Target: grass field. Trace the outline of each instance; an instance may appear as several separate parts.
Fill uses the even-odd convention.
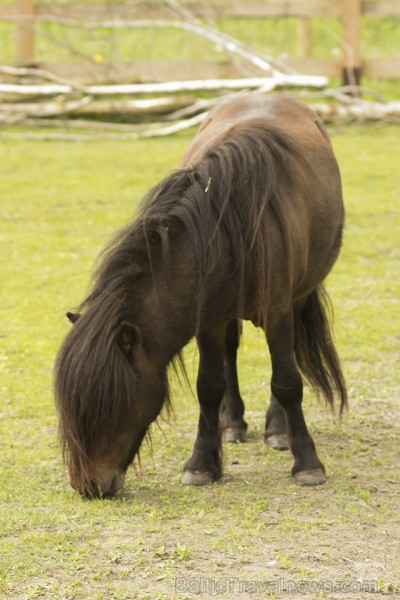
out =
[[[124,490],[113,500],[87,502],[71,490],[58,448],[52,393],[52,364],[68,325],[64,313],[83,299],[95,258],[111,233],[129,218],[143,194],[165,174],[177,166],[193,132],[163,140],[85,144],[15,143],[0,141],[1,268],[0,431],[1,463],[0,498],[0,597],[16,599],[41,598],[167,599],[199,597],[246,598],[337,598],[363,600],[373,591],[395,595],[400,583],[399,363],[400,321],[399,313],[400,177],[397,126],[375,126],[367,128],[351,127],[332,130],[333,141],[342,172],[347,209],[347,224],[342,255],[327,283],[336,311],[336,337],[350,391],[350,409],[341,422],[306,392],[305,401],[307,420],[330,478],[324,487],[309,489],[297,488],[290,479],[291,456],[266,449],[261,439],[271,370],[261,333],[246,325],[240,356],[240,379],[250,427],[249,441],[225,449],[226,476],[221,483],[196,490],[179,484],[182,465],[192,450],[198,411],[192,392],[174,384],[175,419],[153,428],[153,448],[144,448],[141,473],[130,470]],[[197,357],[194,345],[185,351],[189,374],[194,380]]]

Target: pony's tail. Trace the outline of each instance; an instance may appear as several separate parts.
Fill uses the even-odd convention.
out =
[[[298,366],[307,380],[317,393],[321,392],[329,404],[333,405],[335,391],[340,399],[340,414],[347,406],[347,395],[346,386],[339,359],[333,340],[328,317],[328,310],[331,306],[328,295],[323,286],[319,286],[309,296],[300,316],[297,320],[295,336],[295,353]]]

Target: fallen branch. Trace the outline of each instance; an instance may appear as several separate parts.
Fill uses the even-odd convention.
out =
[[[191,127],[197,126],[204,121],[208,113],[204,112],[191,118],[175,122],[169,125],[155,123],[148,125],[134,125],[103,123],[84,121],[44,121],[19,118],[15,123],[6,122],[6,125],[17,124],[23,126],[62,126],[66,129],[85,129],[94,131],[81,134],[65,132],[61,133],[53,133],[49,132],[43,133],[0,133],[0,139],[13,140],[62,141],[76,141],[80,142],[118,140],[136,140],[144,138],[162,137],[173,134]],[[312,108],[325,121],[337,123],[353,121],[360,122],[374,122],[382,120],[400,122],[400,102],[392,102],[386,104],[368,103],[368,110],[358,104],[350,105],[330,105],[319,103],[312,104]]]
[[[189,119],[168,125],[162,125],[157,128],[151,128],[140,132],[134,131],[130,133],[106,133],[102,132],[95,135],[91,134],[45,133],[38,134],[34,133],[8,133],[0,132],[0,139],[19,140],[56,141],[77,141],[82,142],[104,140],[137,140],[143,138],[162,137],[167,136],[200,124],[204,121],[208,113],[203,113]]]
[[[364,102],[344,105],[336,104],[331,105],[319,103],[313,103],[312,108],[323,120],[336,122],[353,120],[351,121],[366,122],[384,120],[394,122],[400,121],[400,101],[384,103],[369,102],[365,101]]]
[[[56,19],[66,25],[86,30],[106,28],[116,30],[126,28],[178,29],[199,36],[218,46],[234,60],[238,61],[242,71],[257,73],[257,76],[232,79],[206,79],[152,83],[129,83],[102,85],[97,84],[83,85],[65,79],[43,69],[8,67],[0,67],[0,73],[6,81],[0,82],[0,99],[9,98],[8,102],[0,103],[0,119],[3,128],[16,124],[30,126],[61,126],[65,128],[67,116],[82,117],[71,122],[71,129],[86,129],[90,133],[80,134],[71,133],[53,134],[4,134],[3,137],[42,139],[84,140],[93,139],[135,139],[168,135],[196,125],[204,120],[208,110],[221,98],[198,99],[181,95],[186,93],[209,92],[223,92],[224,96],[246,90],[255,90],[267,92],[283,88],[293,88],[302,97],[332,99],[334,104],[316,103],[312,106],[324,120],[335,121],[357,120],[362,122],[381,119],[398,121],[400,114],[399,103],[372,102],[362,99],[363,89],[352,86],[333,90],[327,88],[328,78],[296,74],[280,62],[253,51],[239,41],[200,21],[175,0],[164,0],[165,4],[181,17],[181,21],[175,20],[127,21],[117,20],[90,22]],[[151,115],[161,116],[164,123],[132,125],[104,122],[115,114],[138,118]],[[146,96],[164,94],[172,96],[144,99],[128,98],[137,95]],[[27,15],[23,19],[46,21],[46,15],[38,17]],[[83,118],[89,114],[103,121],[88,121]],[[376,95],[369,89],[368,97],[379,100]],[[40,100],[27,102],[28,97]],[[91,133],[102,129],[103,134]]]
[[[51,102],[43,103],[0,103],[0,114],[18,115],[41,117],[46,117],[71,114],[83,108],[91,103],[93,99],[92,97],[88,96],[75,100],[67,100],[63,95],[59,98],[55,98]]]
[[[77,114],[83,115],[88,114],[102,117],[112,114],[121,114],[133,116],[138,118],[144,115],[168,115],[177,111],[184,110],[195,103],[194,99],[187,97],[170,97],[156,99],[140,100],[95,100],[90,95],[78,100],[67,100],[65,95],[50,101],[41,103],[37,102],[27,102],[0,103],[0,114],[22,114],[28,117],[36,117],[36,118]]]
[[[13,124],[17,124],[23,127],[27,127],[36,129],[45,128],[50,128],[63,130],[67,132],[71,130],[81,130],[97,132],[108,131],[128,133],[128,134],[145,132],[159,129],[165,127],[165,124],[156,122],[150,123],[133,124],[121,123],[116,123],[85,119],[55,118],[26,118],[22,115],[15,115],[15,122],[12,123],[4,122],[6,126]],[[1,114],[0,121],[1,123]]]
[[[288,87],[311,87],[322,88],[326,86],[328,81],[326,77],[289,74],[275,74],[274,77],[258,77],[239,79],[220,79],[177,81],[157,83],[152,83],[105,85],[94,85],[84,87],[85,93],[94,96],[147,94],[208,91],[252,89],[259,88],[270,91],[277,88]],[[25,96],[49,96],[72,93],[74,86],[62,84],[46,84],[40,85],[0,83],[0,94],[11,94]]]
[[[82,22],[73,19],[43,15],[29,15],[9,17],[7,20],[27,22],[56,23],[64,26],[77,28],[88,31],[106,29],[112,30],[131,29],[176,29],[190,33],[217,45],[230,56],[234,54],[247,61],[262,72],[292,74],[293,70],[283,63],[271,57],[267,57],[250,49],[244,44],[212,27],[205,25],[193,17],[189,17],[187,10],[185,20],[180,21],[174,20],[117,20]]]
[[[75,82],[70,81],[44,69],[24,67],[16,67],[0,65],[0,74],[21,78],[25,77],[42,79],[55,82],[59,84],[68,86],[70,88],[86,94],[86,88]]]
[[[263,73],[269,73],[272,75],[283,72],[287,74],[293,73],[293,71],[270,57],[264,57],[260,54],[248,49],[246,46],[237,40],[228,36],[213,28],[202,25],[200,22],[196,23],[184,21],[157,20],[143,21],[122,21],[112,20],[99,23],[88,23],[83,27],[89,30],[94,28],[113,29],[175,29],[193,34],[217,45],[221,50],[226,52],[230,56],[234,54],[247,61]]]

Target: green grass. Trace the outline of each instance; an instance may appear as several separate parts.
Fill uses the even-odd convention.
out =
[[[350,413],[339,423],[306,390],[305,407],[307,418],[330,478],[324,488],[300,490],[290,482],[290,454],[267,451],[262,441],[264,413],[268,393],[269,361],[261,333],[246,325],[240,356],[240,376],[250,429],[249,442],[225,448],[226,477],[222,483],[200,489],[179,485],[181,467],[192,449],[198,410],[192,394],[174,383],[175,420],[153,430],[153,450],[144,448],[141,474],[131,467],[124,492],[112,501],[85,501],[70,489],[58,447],[52,393],[52,364],[61,341],[69,326],[63,314],[83,298],[95,258],[109,236],[129,218],[143,194],[165,174],[177,166],[193,132],[164,140],[86,144],[0,143],[1,246],[0,429],[1,465],[0,496],[0,598],[189,598],[190,586],[217,584],[248,587],[270,581],[374,581],[385,592],[392,592],[399,579],[398,539],[400,535],[398,449],[399,395],[399,284],[400,176],[397,157],[398,129],[394,126],[339,128],[331,133],[342,172],[347,209],[347,224],[342,255],[327,283],[336,309],[336,337],[350,389]],[[193,345],[185,351],[189,374],[195,378],[197,355]],[[258,597],[279,598],[277,591],[266,587]],[[175,578],[183,578],[182,587],[175,593]]]

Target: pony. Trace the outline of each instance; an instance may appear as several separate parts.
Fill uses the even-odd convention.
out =
[[[211,111],[185,153],[181,167],[161,180],[144,198],[139,214],[118,233],[104,251],[93,279],[91,290],[71,319],[75,322],[61,345],[55,364],[54,385],[61,443],[72,486],[86,497],[111,497],[119,490],[151,424],[171,402],[168,381],[169,367],[182,365],[182,349],[195,336],[199,350],[199,366],[196,385],[200,409],[197,433],[192,455],[184,466],[182,484],[204,485],[222,478],[221,425],[244,432],[243,405],[225,395],[235,387],[235,353],[241,320],[248,320],[265,332],[271,360],[271,404],[267,414],[267,435],[273,447],[282,446],[282,435],[288,441],[294,460],[291,476],[298,485],[319,485],[327,479],[306,424],[302,407],[303,377],[332,405],[336,394],[340,399],[341,411],[347,404],[346,385],[332,337],[324,281],[340,253],[344,223],[344,210],[339,169],[325,126],[309,107],[286,96],[249,93],[226,98]]]

